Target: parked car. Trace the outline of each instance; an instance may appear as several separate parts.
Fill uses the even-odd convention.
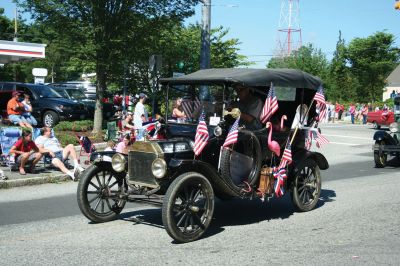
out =
[[[380,110],[378,111],[368,112],[367,118],[367,122],[370,123],[372,123],[375,129],[380,129],[381,126],[388,126],[392,123],[394,122],[394,113],[391,111],[386,111]]]
[[[386,166],[388,156],[395,156],[400,159],[400,97],[398,96],[394,98],[394,112],[392,112],[392,117],[391,122],[389,126],[389,132],[381,130],[376,132],[373,137],[375,143],[373,146],[374,160],[376,168],[382,168]]]
[[[33,110],[32,114],[40,124],[50,127],[54,127],[60,120],[80,120],[89,118],[88,111],[84,104],[65,98],[49,86],[43,85],[25,83],[7,82],[0,82],[0,110],[3,117],[7,117],[7,104],[11,97],[13,91],[20,91],[29,95],[32,103]]]
[[[160,79],[166,96],[166,121],[161,127],[167,139],[154,141],[134,142],[127,155],[113,152],[99,153],[94,163],[81,173],[77,191],[78,204],[81,211],[92,222],[106,222],[117,218],[127,202],[140,202],[156,204],[162,207],[162,219],[164,227],[170,236],[178,242],[187,242],[199,239],[206,231],[212,221],[214,209],[214,196],[224,200],[233,198],[256,199],[263,201],[269,198],[281,196],[274,190],[274,167],[278,167],[284,149],[289,140],[293,140],[291,147],[293,162],[285,167],[287,178],[281,183],[291,196],[296,209],[302,212],[313,210],[318,202],[321,191],[321,171],[329,167],[327,159],[320,153],[305,149],[305,137],[308,133],[307,126],[298,127],[298,121],[311,123],[316,114],[314,108],[308,108],[318,88],[322,83],[320,79],[299,70],[277,69],[206,69],[180,77]],[[272,131],[272,127],[252,130],[239,123],[237,142],[227,147],[223,146],[235,117],[240,117],[240,110],[226,110],[226,104],[238,97],[232,86],[243,85],[250,87],[261,101],[266,99],[272,81],[279,101],[279,108],[270,121],[281,120],[281,116],[286,115],[287,119],[279,130]],[[200,155],[194,156],[196,130],[199,125],[199,113],[206,123],[209,139]],[[187,118],[179,120],[170,118],[172,103],[178,98],[185,99],[184,108]],[[271,141],[271,137],[282,153],[276,156],[267,148]],[[207,93],[199,93],[207,87],[210,91],[209,97],[203,97]],[[112,157],[111,161],[102,158]]]
[[[75,102],[83,103],[89,112],[90,119],[94,118],[95,106],[96,104],[94,99],[87,98],[85,94],[83,89],[75,88],[70,86],[58,85],[49,85],[62,96]],[[103,118],[107,120],[113,117],[114,113],[115,113],[113,104],[109,103],[103,103]]]
[[[53,87],[59,86],[64,87],[68,87],[76,89],[80,89],[83,90],[86,97],[86,98],[94,100],[96,99],[96,86],[88,81],[70,81],[66,82],[62,82],[54,83],[47,84]]]

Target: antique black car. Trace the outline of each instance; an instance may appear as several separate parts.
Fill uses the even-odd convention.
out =
[[[386,131],[382,130],[375,132],[373,139],[375,142],[373,149],[375,165],[378,168],[382,168],[386,166],[388,156],[395,156],[400,159],[400,127],[399,129],[400,123],[400,97],[398,96],[393,99],[394,103],[394,122],[389,125],[389,129],[390,133]]]
[[[316,112],[313,103],[314,96],[321,83],[320,79],[298,70],[280,69],[206,69],[180,77],[160,79],[166,96],[165,115],[165,122],[161,127],[166,136],[165,140],[134,142],[127,155],[116,153],[98,153],[94,163],[81,174],[78,189],[78,204],[83,214],[92,222],[106,222],[117,218],[127,202],[144,202],[158,204],[162,207],[162,221],[169,235],[178,242],[186,242],[193,241],[201,237],[210,225],[214,210],[214,197],[227,200],[237,197],[262,201],[268,198],[282,196],[276,193],[277,177],[277,169],[288,143],[291,144],[292,162],[285,167],[281,193],[289,193],[297,210],[304,212],[312,210],[318,202],[321,190],[321,180],[320,169],[324,170],[328,168],[328,162],[322,154],[306,150],[305,145],[309,124],[313,123]],[[238,86],[249,88],[254,98],[263,104],[272,85],[278,100],[278,108],[266,124],[261,123],[259,116],[254,117],[260,126],[253,128],[242,122],[243,113],[237,108]],[[199,121],[207,126],[208,137],[203,150],[196,157],[194,152],[199,142],[196,138]],[[171,117],[173,103],[177,98],[182,99],[182,107],[186,117],[178,119]],[[225,147],[225,142],[234,121],[239,121],[236,141]],[[242,105],[242,111],[248,107]]]

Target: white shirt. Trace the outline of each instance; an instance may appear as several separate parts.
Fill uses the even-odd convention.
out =
[[[43,136],[38,136],[40,137],[36,138],[35,143],[37,145],[43,145],[43,148],[47,149],[55,153],[55,152],[62,151],[63,149],[60,143],[57,138],[53,137],[48,138]]]
[[[148,120],[148,115],[146,110],[143,104],[139,101],[136,105],[135,107],[134,114],[134,125],[136,129],[138,129],[142,128],[142,121],[143,123],[141,116],[144,115],[147,122]]]

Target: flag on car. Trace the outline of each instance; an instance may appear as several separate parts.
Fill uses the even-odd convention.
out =
[[[182,103],[182,108],[186,116],[191,118],[193,116],[193,112],[199,108],[201,104],[198,98],[196,97],[195,96],[194,100],[188,99],[183,99],[181,105]]]
[[[278,109],[278,103],[273,86],[272,82],[266,99],[265,102],[260,118],[260,120],[262,123],[266,123],[270,118]]]
[[[311,129],[309,130],[308,131],[305,138],[305,148],[308,150],[310,150],[312,145],[312,142],[313,134]]]
[[[326,105],[321,103],[317,103],[317,106],[316,106],[318,114],[318,121],[323,121],[325,119],[326,115],[326,110],[327,112]]]
[[[207,144],[208,143],[209,135],[207,126],[205,120],[205,115],[204,110],[203,110],[199,118],[199,123],[197,127],[195,138],[194,150],[195,156],[198,156],[202,151]]]
[[[319,114],[318,116],[318,120],[321,121],[325,118],[326,114],[326,109],[327,111],[326,104],[324,94],[322,86],[320,86],[318,90],[313,99],[314,100],[317,102],[316,108],[317,108]]]
[[[223,145],[223,147],[226,147],[233,144],[237,142],[238,136],[238,128],[240,117],[236,119],[236,120],[230,129],[230,130],[228,134]]]
[[[314,132],[315,136],[316,144],[319,149],[320,147],[321,149],[322,145],[330,143],[329,142],[329,140],[320,133],[319,130],[316,130],[316,132]]]
[[[284,168],[292,162],[292,155],[290,142],[288,141],[283,153],[281,161],[278,167],[279,168]]]
[[[287,178],[286,169],[284,168],[277,168],[279,169],[274,168],[273,175],[275,179],[274,184],[274,191],[276,196],[278,197],[282,197],[284,194],[284,187],[285,179]]]

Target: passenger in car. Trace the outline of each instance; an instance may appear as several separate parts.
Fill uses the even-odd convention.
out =
[[[32,129],[33,127],[32,126],[22,115],[25,110],[23,103],[20,100],[20,96],[21,92],[15,90],[12,94],[12,98],[8,101],[7,106],[7,111],[8,117],[9,119],[12,123],[17,124],[22,127],[27,127]]]
[[[261,129],[262,125],[259,119],[261,111],[262,111],[263,105],[262,101],[258,98],[251,92],[249,87],[242,86],[238,85],[234,87],[240,101],[233,103],[232,108],[239,108],[241,112],[240,121],[244,124],[247,129],[254,130]]]

